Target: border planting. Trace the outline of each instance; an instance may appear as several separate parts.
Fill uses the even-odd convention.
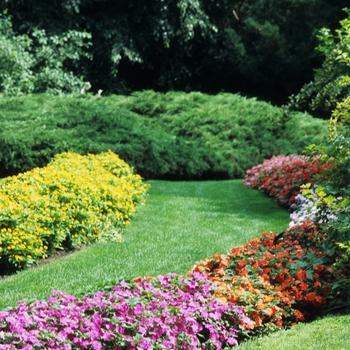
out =
[[[47,167],[34,169],[25,173],[3,179],[0,183],[0,263],[1,269],[10,272],[24,268],[52,254],[58,249],[64,249],[69,250],[101,240],[121,240],[121,233],[124,226],[128,224],[136,205],[145,201],[145,195],[148,185],[142,183],[142,178],[138,175],[122,160],[116,154],[109,152],[93,155],[82,156],[78,154],[68,152],[56,155],[54,159]]]

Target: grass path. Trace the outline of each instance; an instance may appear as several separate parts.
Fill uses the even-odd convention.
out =
[[[139,207],[137,213],[123,235],[124,239],[122,243],[102,243],[91,246],[45,265],[22,272],[0,281],[0,309],[16,305],[17,301],[23,299],[46,299],[53,289],[58,289],[67,293],[76,294],[105,281],[121,276],[128,277],[143,275],[155,275],[170,272],[185,273],[197,262],[213,254],[227,253],[234,246],[241,245],[266,230],[279,231],[287,227],[289,215],[286,211],[276,207],[272,200],[258,192],[243,186],[240,180],[228,180],[230,181],[184,182],[150,181],[149,197],[145,206]]]
[[[274,205],[273,201],[258,192],[243,186],[240,180],[213,182],[178,182],[152,181],[148,200],[145,206],[139,208],[131,224],[124,232],[124,241],[120,243],[103,243],[94,245],[42,266],[22,272],[0,281],[0,310],[10,306],[15,306],[19,299],[46,299],[54,288],[73,294],[84,292],[88,288],[115,278],[123,276],[154,275],[170,272],[185,273],[198,261],[215,253],[225,253],[235,246],[243,244],[264,231],[279,231],[287,227],[290,214]],[[332,315],[308,324],[300,324],[287,331],[280,331],[262,339],[254,339],[239,346],[236,350],[349,350],[350,315],[336,316]]]

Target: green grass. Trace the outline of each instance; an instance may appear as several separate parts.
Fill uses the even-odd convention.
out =
[[[54,288],[72,294],[79,294],[100,283],[105,283],[112,279],[123,276],[154,275],[170,272],[185,273],[198,261],[215,253],[225,253],[233,247],[245,243],[265,230],[278,231],[286,228],[289,221],[289,215],[286,211],[276,207],[273,201],[259,192],[243,186],[240,179],[227,181],[183,182],[149,181],[151,185],[148,201],[145,206],[139,208],[130,226],[125,230],[123,243],[107,243],[94,245],[42,266],[22,272],[0,281],[0,310],[10,306],[15,306],[19,299],[46,299]],[[236,350],[349,350],[348,342],[350,331],[350,314],[341,316],[329,316],[308,324],[300,324],[290,330],[277,332],[261,339],[254,339],[240,345]]]
[[[289,330],[277,332],[263,338],[252,340],[235,348],[238,350],[349,350],[350,332],[350,314],[345,315],[328,316],[308,324],[299,324]]]
[[[45,265],[22,272],[0,281],[0,309],[15,305],[20,299],[46,299],[54,288],[67,293],[76,294],[83,292],[99,283],[122,276],[127,277],[162,274],[168,272],[185,273],[197,262],[214,254],[226,253],[233,247],[245,243],[265,230],[278,231],[286,228],[289,221],[289,215],[286,211],[276,207],[273,201],[259,192],[243,186],[241,180],[216,181],[201,182],[178,182],[152,181],[148,200],[145,206],[139,208],[130,226],[125,230],[123,243],[106,243],[96,244]]]

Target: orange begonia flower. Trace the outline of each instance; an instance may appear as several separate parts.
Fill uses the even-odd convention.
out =
[[[289,288],[290,286],[290,280],[286,280],[282,283],[282,287],[285,288]]]
[[[298,259],[301,259],[303,256],[304,255],[300,252],[296,252],[295,254]]]
[[[305,298],[307,301],[313,301],[315,297],[315,293],[313,292],[311,292],[307,294]]]
[[[290,307],[291,306],[291,302],[290,298],[286,297],[282,297],[281,299],[283,303],[289,306]]]
[[[262,302],[258,302],[256,305],[257,309],[260,310],[264,310],[266,306]]]
[[[255,322],[255,324],[257,327],[261,326],[262,322],[262,318],[260,316],[258,312],[252,312],[251,315],[253,318]]]
[[[317,307],[321,306],[321,305],[326,303],[326,299],[324,297],[320,296],[316,296],[313,301],[313,305]]]
[[[318,273],[322,272],[325,268],[324,265],[320,264],[319,264],[315,266],[314,269],[315,272]]]
[[[277,327],[278,326],[281,330],[283,326],[283,322],[282,319],[277,319],[275,323],[276,323]]]
[[[238,257],[241,256],[242,248],[243,247],[235,247],[230,251],[229,255]]]
[[[307,275],[306,271],[301,268],[297,271],[296,276],[297,276],[299,280],[307,280]]]
[[[243,260],[239,260],[237,264],[237,265],[239,268],[243,268],[247,265],[247,261],[242,259]]]
[[[305,318],[304,317],[303,313],[300,311],[296,309],[294,310],[294,314],[297,320],[304,321]]]
[[[207,269],[203,266],[201,265],[195,265],[193,269],[191,269],[195,272],[203,272]]]
[[[282,283],[284,280],[284,272],[282,271],[280,271],[276,277],[277,278],[275,278],[277,282]]]
[[[308,290],[308,284],[304,282],[298,281],[296,282],[299,282],[299,286],[300,290],[305,292],[306,291]]]
[[[222,295],[219,299],[222,304],[227,304],[228,302],[227,298],[223,296]]]
[[[266,252],[263,256],[264,259],[271,260],[274,258],[274,254],[270,253],[271,252]]]
[[[225,270],[222,268],[218,268],[220,269],[216,269],[215,273],[218,275],[223,276],[227,275],[226,274]]]
[[[225,259],[221,261],[219,265],[220,270],[221,269],[225,269],[227,268],[229,263],[227,259]]]
[[[144,278],[140,276],[134,279],[133,280],[134,283],[140,283],[143,279]]]
[[[266,295],[263,297],[263,301],[266,303],[270,302],[274,299],[273,295]]]
[[[282,259],[286,256],[286,252],[280,252],[276,254],[276,255],[278,259]]]
[[[242,276],[243,277],[248,275],[249,273],[249,271],[245,269],[244,269],[240,271],[240,276]]]

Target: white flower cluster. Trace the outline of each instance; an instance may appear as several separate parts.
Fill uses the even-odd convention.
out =
[[[290,220],[289,226],[290,228],[294,226],[299,225],[308,220],[312,222],[322,224],[337,219],[337,215],[336,215],[334,210],[330,209],[329,207],[326,209],[319,205],[320,199],[315,192],[312,192],[313,196],[312,198],[307,198],[301,194],[298,194],[296,197],[297,203],[291,206],[292,212],[290,216],[291,222]],[[340,196],[337,200],[341,200]]]

